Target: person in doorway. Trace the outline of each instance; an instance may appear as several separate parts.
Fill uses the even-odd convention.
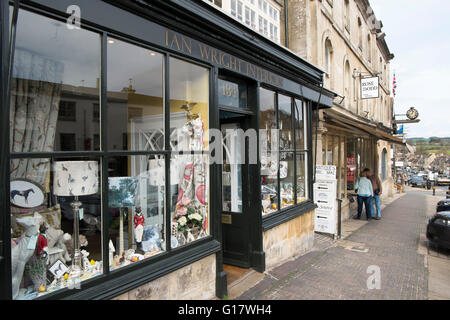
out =
[[[374,204],[376,209],[373,213],[372,218],[377,220],[381,220],[381,205],[382,185],[381,181],[379,178],[376,174],[369,171],[367,175],[372,184],[374,194],[372,200],[373,200],[371,205],[372,211],[374,208]]]
[[[367,220],[369,221],[371,219],[372,213],[371,199],[374,195],[371,181],[367,178],[367,174],[371,170],[366,168],[362,173],[361,171],[360,177],[357,181],[355,185],[355,190],[357,194],[358,210],[358,214],[354,219],[360,220],[363,208],[363,204],[365,207]]]

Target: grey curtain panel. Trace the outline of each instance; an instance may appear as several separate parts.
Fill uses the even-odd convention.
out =
[[[54,147],[56,126],[58,115],[64,65],[60,62],[53,61],[28,51],[16,49],[15,56],[13,76],[11,87],[10,118],[10,144],[11,152],[34,152],[53,151]],[[49,179],[50,159],[12,159],[11,164],[11,179],[18,178],[25,178],[30,179],[40,184],[48,191]]]

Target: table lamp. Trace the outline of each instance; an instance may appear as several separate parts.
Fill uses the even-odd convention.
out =
[[[71,204],[74,214],[73,241],[74,253],[72,261],[71,274],[74,275],[80,275],[82,271],[81,263],[82,257],[80,250],[79,239],[79,209],[82,204],[77,197],[95,194],[97,193],[99,184],[98,163],[97,161],[61,161],[54,163],[53,193],[58,196],[74,196],[74,200]]]
[[[124,252],[124,248],[123,223],[124,225],[123,216],[123,207],[131,207],[136,205],[136,195],[138,179],[131,177],[108,177],[109,191],[108,195],[109,199],[109,208],[120,208],[120,250],[120,256]],[[128,227],[129,243],[131,242],[131,215],[129,215]]]

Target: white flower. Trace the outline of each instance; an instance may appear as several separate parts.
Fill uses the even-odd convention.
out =
[[[186,224],[187,220],[185,216],[182,216],[178,221],[178,222],[180,226],[184,226]]]
[[[202,216],[200,214],[196,213],[192,214],[188,216],[189,218],[189,219],[193,220],[202,221]]]

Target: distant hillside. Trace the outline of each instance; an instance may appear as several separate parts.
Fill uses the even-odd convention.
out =
[[[450,137],[442,137],[444,138],[436,137],[425,138],[419,137],[411,138],[407,139],[407,142],[412,145],[416,146],[416,154],[424,154],[424,155],[433,153],[450,155]]]

